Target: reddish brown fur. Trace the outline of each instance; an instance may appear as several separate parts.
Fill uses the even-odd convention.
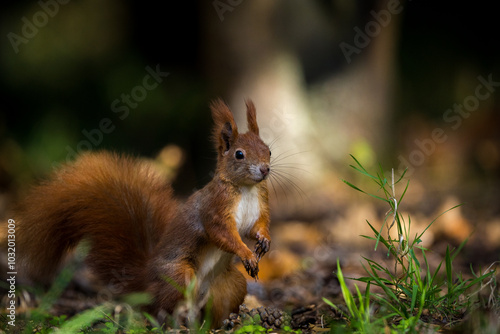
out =
[[[173,199],[171,186],[148,164],[127,157],[105,152],[84,154],[73,164],[60,169],[52,178],[33,189],[22,204],[16,217],[19,254],[27,272],[34,280],[49,284],[64,257],[83,239],[89,239],[92,246],[87,258],[89,265],[104,284],[116,284],[117,276],[122,277],[120,292],[149,291],[155,298],[149,310],[157,315],[163,310],[171,314],[183,296],[170,281],[184,287],[193,279],[198,279],[197,292],[199,300],[205,300],[207,293],[212,299],[212,311],[216,327],[231,312],[236,311],[246,295],[246,280],[231,261],[233,255],[239,256],[252,276],[257,276],[259,259],[268,249],[270,243],[269,224],[268,191],[264,174],[258,172],[269,168],[269,149],[259,137],[254,104],[247,101],[247,118],[250,131],[240,135],[229,108],[219,99],[210,105],[214,122],[214,137],[218,155],[217,170],[212,181],[182,204]],[[259,217],[244,235],[240,235],[234,215],[241,197],[242,188],[256,188],[260,210]],[[243,236],[257,241],[256,249],[252,252],[242,240]],[[236,159],[236,150],[245,152],[245,159]],[[213,267],[209,262],[216,258]]]
[[[17,243],[21,259],[30,277],[44,283],[49,283],[55,275],[63,257],[85,237],[91,240],[92,247],[88,257],[88,262],[105,284],[116,281],[116,274],[135,277],[141,277],[141,268],[149,257],[168,221],[172,220],[178,203],[172,198],[172,188],[152,167],[133,159],[106,152],[83,154],[75,164],[63,167],[52,178],[33,188],[21,205],[16,218],[18,238]],[[143,289],[140,279],[134,279],[123,283],[124,291]]]

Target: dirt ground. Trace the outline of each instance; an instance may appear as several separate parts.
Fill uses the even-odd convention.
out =
[[[374,260],[391,268],[393,263],[382,246],[375,252],[373,241],[365,239],[361,235],[372,235],[366,220],[379,229],[388,209],[378,205],[374,199],[366,198],[339,182],[338,188],[332,188],[327,192],[309,197],[299,197],[295,200],[288,199],[280,203],[273,203],[272,242],[271,250],[260,262],[259,281],[248,278],[248,295],[244,303],[249,310],[263,306],[282,310],[291,315],[292,327],[297,329],[319,331],[327,329],[332,320],[342,323],[345,319],[344,315],[325,304],[323,298],[329,299],[346,312],[336,272],[338,258],[345,277],[356,278],[364,275],[363,256]],[[463,273],[464,277],[471,277],[470,264],[477,271],[484,270],[498,261],[500,246],[500,217],[498,209],[490,202],[478,197],[471,204],[457,208],[440,217],[424,234],[422,245],[429,249],[427,255],[432,268],[436,267],[443,258],[447,246],[456,247],[465,239],[470,239],[454,263],[454,270]],[[409,191],[401,210],[412,217],[412,234],[423,231],[434,218],[444,211],[475,196],[471,194],[448,195],[444,193],[429,195],[422,185],[416,183]],[[96,305],[96,295],[90,286],[84,271],[77,271],[72,282],[54,305],[51,312],[57,315],[65,314],[70,316]],[[37,305],[28,294],[24,294],[25,306]],[[433,326],[447,328],[448,324],[444,321],[440,324],[434,322]],[[348,286],[354,291],[354,281],[347,280]],[[2,249],[0,255],[3,261],[7,256]],[[357,283],[363,291],[364,285]],[[245,272],[241,264],[240,271]]]

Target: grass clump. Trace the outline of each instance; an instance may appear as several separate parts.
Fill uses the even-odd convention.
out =
[[[395,181],[393,169],[390,180],[386,177],[381,167],[377,173],[370,173],[353,157],[355,164],[350,166],[377,185],[376,194],[367,192],[345,180],[342,181],[354,189],[386,203],[390,207],[379,231],[370,222],[366,221],[374,235],[362,237],[375,241],[375,251],[381,245],[386,249],[388,258],[393,259],[395,265],[390,268],[369,258],[363,257],[366,262],[362,264],[367,275],[354,280],[366,283],[366,290],[362,294],[356,285],[356,295],[352,295],[347,288],[339,263],[337,273],[345,302],[349,312],[347,316],[349,329],[366,333],[388,330],[398,332],[418,332],[424,329],[429,329],[433,323],[445,327],[450,327],[462,319],[466,311],[472,310],[477,303],[477,292],[487,285],[494,284],[495,276],[491,267],[482,273],[476,273],[471,266],[472,278],[465,279],[453,270],[453,262],[466,243],[465,239],[455,250],[447,247],[444,257],[435,269],[431,270],[426,254],[430,250],[420,245],[423,235],[439,217],[430,222],[422,232],[411,234],[412,221],[409,215],[406,220],[399,210],[401,203],[408,189],[409,181],[407,181],[400,196],[396,196],[396,185],[402,182],[406,171]],[[396,238],[391,237],[389,231],[395,227],[398,233]],[[376,286],[381,293],[373,293],[369,290]],[[384,227],[387,227],[387,237],[382,234]],[[330,305],[336,307],[330,301],[324,300]],[[444,212],[439,216],[457,207],[456,206]],[[377,315],[373,315],[376,309]]]

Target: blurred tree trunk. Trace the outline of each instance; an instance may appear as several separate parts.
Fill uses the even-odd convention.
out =
[[[360,9],[351,4],[327,6],[318,1],[271,1],[261,0],[247,1],[211,1],[203,5],[202,28],[205,34],[204,61],[212,92],[223,97],[230,104],[239,124],[244,124],[244,98],[252,98],[256,105],[263,139],[269,143],[276,141],[273,145],[273,156],[284,155],[290,157],[286,161],[306,170],[297,177],[301,180],[300,187],[306,192],[321,185],[332,169],[332,163],[343,161],[352,150],[364,143],[373,151],[378,152],[384,147],[388,123],[391,118],[391,104],[394,76],[394,49],[398,27],[397,17],[393,16],[389,25],[380,29],[380,33],[371,40],[368,46],[352,56],[353,61],[349,64],[339,45],[344,41],[353,45],[354,26],[364,29],[366,22],[359,18]],[[386,0],[379,2],[377,8],[387,8]],[[370,15],[367,20],[375,20]]]

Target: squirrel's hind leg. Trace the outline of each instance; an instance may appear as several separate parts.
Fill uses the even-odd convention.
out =
[[[243,302],[247,292],[247,283],[244,276],[234,265],[230,265],[225,272],[219,274],[212,282],[209,290],[212,300],[210,312],[213,322],[211,328],[218,328],[222,326],[223,320],[228,318],[230,313],[238,313],[239,307]]]
[[[149,306],[148,311],[155,316],[160,323],[164,323],[167,319],[167,315],[172,315],[184,298],[184,293],[186,289],[195,276],[194,271],[190,265],[186,263],[169,263],[164,266],[162,272],[156,272],[153,274],[155,278],[149,286],[148,291],[154,298],[154,302]]]
[[[243,303],[247,290],[247,284],[244,276],[234,265],[230,265],[227,269],[217,275],[210,283],[208,293],[209,297],[208,302],[203,309],[203,313],[209,317],[212,321],[211,328],[218,328],[222,326],[223,320],[228,318],[229,314],[233,312],[238,314],[239,306]],[[179,264],[175,265],[170,263],[162,275],[162,277],[158,276],[150,291],[155,296],[155,300],[150,311],[161,322],[165,322],[167,314],[171,315],[175,312],[176,308],[184,298],[184,290],[195,277],[195,271],[186,264]],[[199,299],[204,296],[198,296]]]

